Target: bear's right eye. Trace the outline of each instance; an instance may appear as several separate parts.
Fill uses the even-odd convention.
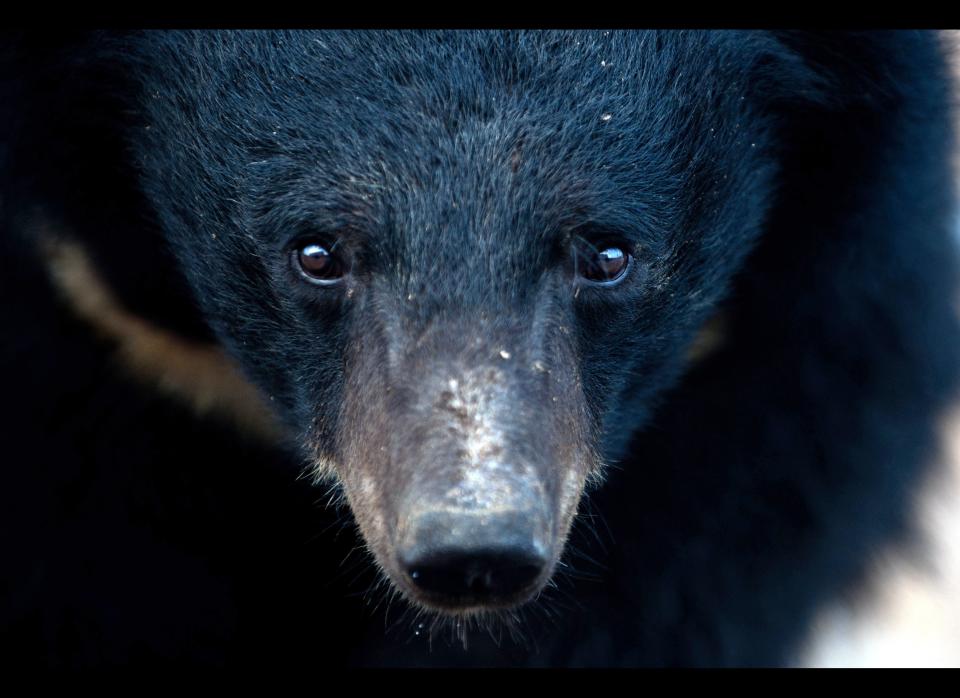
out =
[[[292,251],[292,262],[303,278],[316,285],[329,286],[338,283],[343,277],[346,271],[345,265],[333,252],[333,246],[328,246],[320,242],[312,241],[300,245]]]

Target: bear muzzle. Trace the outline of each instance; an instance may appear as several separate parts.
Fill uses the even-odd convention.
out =
[[[397,566],[403,576],[402,582],[414,598],[424,604],[447,610],[508,607],[525,602],[541,588],[551,574],[555,558],[552,518],[544,503],[543,488],[532,478],[507,474],[498,469],[491,469],[490,477],[499,477],[490,487],[493,492],[473,492],[466,483],[455,489],[460,499],[419,497],[401,509],[394,546]],[[476,504],[462,507],[463,500]]]

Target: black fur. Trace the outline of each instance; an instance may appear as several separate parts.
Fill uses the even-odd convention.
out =
[[[789,663],[816,609],[859,583],[872,551],[905,538],[908,498],[936,448],[935,427],[958,381],[950,84],[942,47],[933,33],[679,32],[641,33],[151,33],[13,37],[4,49],[1,101],[3,344],[0,359],[7,408],[0,436],[6,468],[0,503],[5,585],[0,615],[6,659],[29,665],[197,663],[287,665],[775,665]],[[427,337],[428,357],[445,352],[473,329],[555,359],[550,367],[582,404],[582,435],[524,415],[541,415],[535,386],[517,406],[516,438],[535,452],[565,447],[598,451],[612,466],[584,504],[556,582],[513,623],[463,631],[467,650],[387,598],[345,517],[312,502],[323,493],[296,479],[305,455],[337,458],[378,419],[392,459],[410,463],[422,438],[405,423],[432,363],[416,364],[416,381],[378,374],[400,335]],[[115,368],[106,345],[64,307],[47,281],[31,224],[37,211],[85,244],[129,309],[184,337],[223,344],[267,397],[291,432],[288,448],[262,446],[137,385]],[[571,233],[614,233],[638,250],[630,284],[575,293],[560,250]],[[298,235],[335,230],[356,259],[351,297],[320,294],[291,278],[287,250]],[[720,348],[690,368],[685,353],[702,324],[720,311],[726,327]],[[374,416],[352,421],[356,402],[377,405]],[[528,327],[542,328],[542,346],[523,339]]]

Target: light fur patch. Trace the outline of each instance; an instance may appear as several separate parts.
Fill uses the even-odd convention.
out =
[[[118,360],[136,378],[185,403],[198,415],[213,414],[227,418],[243,431],[271,441],[280,437],[279,426],[258,392],[244,377],[219,347],[190,341],[153,325],[126,310],[99,275],[86,251],[79,243],[54,234],[42,226],[40,240],[50,277],[68,306],[102,335],[116,343]]]
[[[507,449],[506,439],[500,423],[512,413],[513,405],[504,374],[497,368],[481,367],[449,378],[444,392],[443,409],[448,415],[447,429],[456,436],[465,458],[459,469],[459,477],[444,497],[452,506],[468,510],[481,509],[489,514],[515,510],[519,502],[544,500],[543,486],[534,467],[523,463],[504,463],[501,456]],[[499,354],[505,361],[511,354],[501,350]]]
[[[915,507],[917,528],[924,540],[924,546],[915,557],[901,551],[888,551],[874,562],[869,584],[854,598],[835,603],[822,611],[816,621],[798,663],[810,667],[960,667],[960,408],[946,420],[944,461],[917,493]]]
[[[687,351],[687,359],[690,364],[698,363],[717,350],[724,342],[726,335],[726,321],[722,313],[717,313],[704,324]]]

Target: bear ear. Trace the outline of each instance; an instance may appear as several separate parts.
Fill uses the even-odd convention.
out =
[[[900,99],[914,88],[917,80],[946,81],[943,57],[951,51],[946,34],[939,34],[939,41],[927,42],[926,32],[910,31],[863,31],[859,32],[780,30],[770,32],[776,42],[772,52],[771,70],[780,71],[780,80],[771,74],[766,75],[762,82],[779,82],[774,91],[779,96],[832,110],[844,110],[854,108],[882,108]]]
[[[101,118],[104,114],[104,105],[113,106],[131,96],[135,85],[135,72],[130,67],[137,62],[136,41],[131,33],[96,31],[54,31],[15,31],[0,39],[0,93],[12,113],[24,119],[41,118],[59,123],[49,111],[56,108],[66,109],[76,118]]]
[[[51,78],[65,85],[71,84],[67,78],[77,78],[96,65],[105,64],[118,57],[124,39],[120,34],[98,31],[49,30],[45,31],[19,31],[8,34],[0,44],[0,65],[7,74],[3,75],[4,79],[21,76],[29,76],[40,79]]]

